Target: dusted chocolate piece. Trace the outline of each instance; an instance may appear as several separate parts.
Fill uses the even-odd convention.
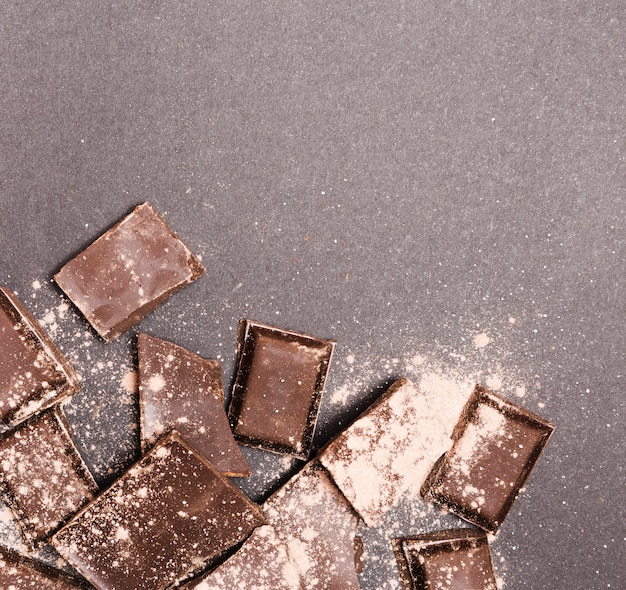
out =
[[[318,458],[331,475],[335,483],[368,526],[375,526],[390,508],[395,505],[401,496],[410,488],[418,491],[436,460],[450,445],[449,438],[455,422],[446,417],[451,414],[448,400],[429,397],[418,390],[412,382],[406,379],[399,379],[384,394],[320,452]],[[458,416],[461,406],[453,414]]]
[[[138,337],[138,367],[142,446],[144,451],[152,447],[164,433],[176,429],[186,441],[226,476],[250,476],[250,469],[233,436],[225,410],[222,383],[222,369],[219,361],[204,359],[179,346],[142,333]]]
[[[422,493],[426,499],[439,503],[450,511],[490,532],[495,532],[501,524],[526,480],[554,429],[553,425],[540,417],[477,384],[463,411],[453,434],[453,446],[437,463],[422,488]]]
[[[358,518],[348,503],[332,482],[325,469],[316,461],[311,461],[297,474],[264,502],[263,508],[269,522],[274,528],[277,535],[287,547],[288,553],[306,587],[328,590],[347,590],[359,588],[356,562],[360,554],[356,537]]]
[[[111,341],[136,324],[173,294],[202,275],[205,269],[149,203],[144,203],[110,229],[66,265],[53,278],[103,339]]]
[[[483,531],[472,529],[457,529],[434,532],[407,538],[394,539],[393,544],[400,574],[406,590],[497,590],[487,536]]]
[[[30,420],[0,439],[0,477],[7,492],[7,500],[16,515],[24,539],[34,546],[38,545],[90,500],[99,490],[77,451],[60,408],[56,407]]]
[[[0,548],[0,588],[7,590],[75,590],[79,588],[86,588],[86,585],[59,571],[47,567],[43,564],[26,558],[4,548]]]
[[[257,528],[238,551],[224,563],[212,572],[186,586],[184,590],[232,590],[238,588],[260,590],[301,590],[305,587],[301,582],[297,570],[289,558],[285,546],[278,538],[270,525],[264,525]]]
[[[334,341],[322,340],[300,333],[284,330],[250,321],[242,321],[239,328],[238,367],[229,413],[231,424],[236,438],[244,444],[279,453],[289,454],[305,461],[309,456],[320,402],[329,365],[335,345]]]
[[[254,528],[266,522],[261,510],[199,454],[189,447],[175,431],[164,438],[146,455],[110,487],[86,507],[52,538],[52,543],[59,553],[99,590],[160,590],[192,573],[207,561],[220,555],[247,537]]]
[[[25,308],[13,293],[6,289],[0,287],[0,432],[7,430],[78,390],[78,379],[72,367],[41,328],[36,320]]]

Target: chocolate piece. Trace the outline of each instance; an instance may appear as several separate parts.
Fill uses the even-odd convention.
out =
[[[17,517],[24,539],[35,547],[42,542],[95,495],[99,490],[77,451],[60,408],[58,407],[28,421],[0,440],[0,477],[8,492],[7,500]]]
[[[173,294],[202,275],[205,269],[149,203],[144,203],[110,229],[66,265],[53,278],[103,339],[111,341],[136,324]]]
[[[247,537],[254,528],[265,523],[261,510],[207,461],[185,443],[178,433],[174,431],[161,440],[155,447],[110,487],[86,507],[52,538],[52,544],[81,574],[100,590],[161,590],[198,569],[208,560],[220,555]]]
[[[78,382],[76,374],[68,362],[41,328],[36,320],[25,308],[13,293],[6,289],[0,287],[0,432],[15,426],[36,413],[50,406],[78,390]]]
[[[288,553],[306,586],[329,590],[341,590],[358,589],[357,562],[360,558],[359,545],[355,538],[358,524],[358,517],[333,483],[325,469],[316,461],[311,461],[298,473],[264,503],[263,508],[269,523],[274,527],[277,535],[287,547]]]
[[[58,570],[50,568],[39,562],[27,558],[4,548],[0,548],[0,588],[7,590],[75,590],[79,588],[87,588],[85,584]]]
[[[235,437],[244,444],[279,453],[289,454],[305,461],[309,456],[321,397],[335,342],[273,327],[250,321],[242,321],[240,325],[239,334],[238,367],[229,414]]]
[[[523,408],[478,385],[466,405],[454,431],[452,447],[437,463],[422,488],[422,493],[426,499],[439,503],[450,511],[490,532],[495,532],[501,524],[526,480],[554,429],[554,425]]]
[[[233,436],[225,410],[222,383],[222,369],[219,361],[204,359],[177,345],[140,333],[138,337],[139,379],[142,447],[144,451],[152,447],[164,433],[176,429],[186,441],[223,473],[230,476],[250,476],[250,469]]]
[[[238,588],[261,590],[301,590],[305,587],[301,582],[297,570],[289,558],[284,544],[279,540],[273,528],[269,524],[257,528],[238,551],[217,569],[186,586],[184,590],[232,590]]]
[[[488,542],[485,532],[472,529],[455,529],[424,534],[413,537],[394,539],[393,545],[401,577],[406,590],[433,590],[452,589],[475,590],[497,590]]]
[[[420,488],[436,460],[449,446],[449,437],[452,431],[454,422],[447,419],[441,407],[448,401],[430,398],[418,390],[412,382],[406,379],[399,379],[381,397],[323,449],[318,456],[319,460],[330,473],[335,483],[368,526],[375,526],[407,490]]]

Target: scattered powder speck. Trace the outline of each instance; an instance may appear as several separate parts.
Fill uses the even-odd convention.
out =
[[[483,348],[490,344],[491,342],[491,338],[485,333],[479,333],[474,336],[474,345],[478,348]]]

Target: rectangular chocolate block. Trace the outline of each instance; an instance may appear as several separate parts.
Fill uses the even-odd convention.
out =
[[[78,391],[78,379],[72,367],[38,323],[13,293],[4,288],[0,288],[0,432],[5,431],[70,395]]]
[[[164,438],[147,454],[109,488],[90,503],[52,538],[52,543],[62,556],[99,590],[161,590],[198,570],[205,562],[222,554],[248,537],[257,526],[266,523],[261,510],[210,463],[186,444],[176,431]]]
[[[442,408],[450,406],[450,401],[432,398],[419,391],[413,383],[406,379],[399,379],[385,393],[348,427],[320,451],[318,458],[331,475],[336,484],[368,526],[373,526],[379,523],[385,513],[395,505],[403,494],[409,490],[419,490],[436,460],[450,445],[449,439],[455,420],[449,420]]]
[[[396,539],[392,542],[401,578],[406,590],[440,590],[444,589],[483,590],[497,590],[496,582],[487,537],[483,531],[472,529],[453,529]]]
[[[477,385],[468,401],[454,430],[452,447],[436,464],[422,488],[424,498],[436,502],[452,512],[487,531],[494,532],[499,528],[524,484],[554,429],[554,425],[514,403],[503,398],[481,386]]]
[[[246,320],[240,323],[239,333],[238,366],[229,413],[231,424],[236,438],[244,444],[306,460],[310,453],[317,416],[325,381],[335,344],[333,340],[323,340],[307,335]]]
[[[202,358],[175,344],[141,333],[138,336],[138,374],[140,403],[142,448],[144,452],[151,447],[167,432],[176,429],[183,438],[226,476],[250,476],[250,469],[232,433],[225,409],[222,382],[222,364],[215,360]]]
[[[173,294],[201,276],[205,270],[200,263],[149,203],[144,203],[110,229],[77,256],[66,264],[54,277],[57,283],[102,338],[111,341],[139,322]]]

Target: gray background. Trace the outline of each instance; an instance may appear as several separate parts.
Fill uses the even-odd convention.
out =
[[[393,378],[403,375],[402,361],[417,353],[467,361],[475,371],[495,364],[526,387],[525,405],[558,425],[554,436],[496,541],[506,589],[626,588],[624,430],[625,123],[626,5],[623,1],[431,2],[247,1],[113,3],[5,1],[0,8],[0,283],[18,292],[39,318],[62,297],[49,280],[59,267],[140,202],[150,200],[208,268],[205,276],[169,301],[141,325],[141,329],[223,361],[227,390],[233,376],[236,324],[244,316],[339,341],[326,394],[351,381],[359,390],[345,407],[324,403],[316,441],[318,446],[364,408]],[[70,412],[82,449],[101,482],[107,482],[134,457],[133,403],[117,403],[101,370],[91,380],[85,367],[100,357],[132,364],[133,333],[111,345],[75,338],[83,320],[71,316],[54,336],[67,353],[78,348],[85,390]],[[394,588],[394,571],[373,567],[363,576],[363,588]],[[295,467],[250,452],[251,463],[282,476]],[[488,333],[492,343],[478,351],[472,342],[476,333]],[[268,489],[265,480],[249,493],[260,499]]]

